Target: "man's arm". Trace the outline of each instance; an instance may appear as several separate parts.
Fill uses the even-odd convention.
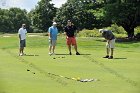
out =
[[[21,30],[20,28],[18,32],[19,38],[21,41]]]
[[[19,34],[19,38],[21,41],[21,34]]]
[[[76,37],[78,32],[77,27],[73,25],[75,31],[74,36]]]
[[[48,33],[49,38],[51,41],[51,28],[49,28]]]
[[[64,29],[64,35],[66,35],[66,27],[62,28]]]

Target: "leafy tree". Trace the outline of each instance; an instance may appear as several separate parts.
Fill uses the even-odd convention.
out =
[[[104,11],[103,6],[104,8],[104,3],[101,2],[104,0],[68,0],[62,7],[58,9],[56,16],[57,20],[63,25],[61,26],[66,25],[66,21],[69,19],[71,19],[74,23],[76,25],[80,28],[78,29],[85,29],[83,28],[87,29],[100,28],[100,27],[109,26],[111,24],[111,20],[105,20],[104,15],[103,16]]]
[[[32,20],[32,25],[42,30],[43,31],[47,31],[50,25],[51,26],[52,25],[52,21],[55,16],[57,8],[56,8],[53,6],[55,5],[50,3],[51,0],[43,0],[39,1],[37,6],[36,6],[34,10],[32,10],[29,14],[31,22]]]
[[[93,24],[96,22],[96,18],[91,10],[92,8],[93,0],[68,0],[62,7],[58,9],[56,17],[57,19],[60,23],[60,24],[65,25],[66,25],[67,20],[69,20],[69,19],[73,21],[73,23],[79,27],[79,29],[85,29],[83,28],[90,29],[94,28]]]
[[[27,14],[26,10],[22,10],[18,8],[10,8],[9,10],[7,9],[0,9],[0,21],[1,19],[0,23],[1,27],[0,25],[0,32],[10,33],[17,32],[17,31],[21,26],[21,24],[26,23],[27,24],[27,28],[29,28],[30,22],[27,16]]]
[[[138,0],[106,0],[107,5],[106,3],[105,8],[105,13],[106,19],[111,20],[112,20],[112,23],[116,23],[124,28],[127,33],[129,38],[133,38],[134,34],[134,28],[138,26],[140,23],[140,1]]]
[[[26,10],[22,10],[19,8],[10,8],[9,11],[9,15],[10,21],[12,24],[12,28],[13,32],[17,32],[17,31],[21,26],[24,22],[27,26],[27,29],[29,29],[30,21],[27,15],[27,11]]]

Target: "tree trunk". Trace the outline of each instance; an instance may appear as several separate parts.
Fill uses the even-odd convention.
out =
[[[128,38],[132,39],[133,37],[134,39],[134,28],[132,28],[128,26],[123,28],[125,29],[126,33],[127,31]]]

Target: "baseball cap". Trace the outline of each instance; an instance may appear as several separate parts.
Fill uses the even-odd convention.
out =
[[[99,29],[99,33],[102,33],[104,30],[105,29]]]
[[[54,22],[53,21],[53,25],[56,25],[58,23]]]
[[[71,20],[67,20],[67,22],[71,22]]]

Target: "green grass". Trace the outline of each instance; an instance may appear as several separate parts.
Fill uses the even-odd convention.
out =
[[[18,57],[18,39],[17,35],[9,35],[12,37],[4,37],[1,34],[0,39],[0,93],[111,93],[109,92],[116,93],[140,93],[140,63],[139,65],[140,59],[140,42],[126,42],[116,43],[115,54],[113,60],[104,59],[101,57],[105,55],[105,43],[102,38],[77,38],[78,44],[78,48],[79,52],[84,55],[76,56],[74,50],[72,51],[73,55],[65,55],[69,53],[65,44],[65,37],[58,36],[58,43],[56,49],[56,53],[60,55],[48,56],[48,37],[41,36],[35,37],[27,37],[27,46],[25,50],[28,56]],[[61,77],[47,74],[51,73],[68,77],[85,79],[88,78],[95,78],[99,80],[95,82],[85,82],[85,83],[68,79]],[[28,68],[31,71],[27,71]]]

